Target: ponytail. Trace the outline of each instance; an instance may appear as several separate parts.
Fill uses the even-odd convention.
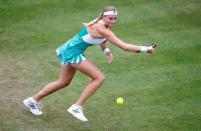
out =
[[[102,19],[102,11],[101,13],[98,17],[91,21],[87,23],[82,23],[85,24],[83,25],[90,26],[96,23],[100,20]]]
[[[82,23],[87,26],[91,26],[96,23],[103,18],[103,13],[109,11],[113,11],[113,13],[116,13],[115,15],[117,15],[117,11],[117,9],[113,6],[105,6],[101,13],[100,14],[97,18],[87,23]]]
[[[98,21],[102,19],[100,16],[95,19],[87,23],[83,23],[84,25],[89,26],[93,25],[93,24],[98,22]]]

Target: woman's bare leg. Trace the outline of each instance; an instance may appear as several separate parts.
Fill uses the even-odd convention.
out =
[[[83,91],[80,97],[76,102],[75,104],[78,105],[83,106],[84,102],[99,88],[97,87],[100,87],[103,82],[104,82],[105,78],[104,74],[97,68],[95,64],[94,64],[88,60],[86,60],[78,64],[71,64],[71,66],[85,74],[92,78],[92,80],[86,87]]]
[[[44,97],[64,87],[69,85],[74,75],[76,70],[72,67],[68,65],[61,65],[61,70],[60,77],[58,81],[55,81],[46,85],[45,87],[33,96],[33,98],[37,101],[38,101]]]

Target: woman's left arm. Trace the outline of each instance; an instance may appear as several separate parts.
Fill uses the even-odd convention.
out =
[[[108,47],[109,42],[107,40],[105,41],[101,44],[100,45],[101,49],[102,49],[105,55],[108,60],[109,65],[112,61],[113,60],[113,56],[111,52]]]
[[[106,40],[101,44],[100,45],[101,48],[104,52],[104,49],[108,48],[108,46],[109,42]]]

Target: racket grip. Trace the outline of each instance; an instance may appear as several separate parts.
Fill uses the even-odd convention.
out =
[[[151,44],[152,47],[155,48],[158,46],[155,44]]]

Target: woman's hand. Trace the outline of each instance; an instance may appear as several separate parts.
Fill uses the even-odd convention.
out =
[[[155,47],[158,45],[153,44],[152,45],[148,47],[147,52],[147,53],[152,54],[154,53],[155,49]]]
[[[151,46],[152,47],[148,47],[147,53],[152,54],[154,53],[155,49]]]
[[[108,52],[106,55],[109,65],[112,61],[113,59],[113,56],[111,52]]]

